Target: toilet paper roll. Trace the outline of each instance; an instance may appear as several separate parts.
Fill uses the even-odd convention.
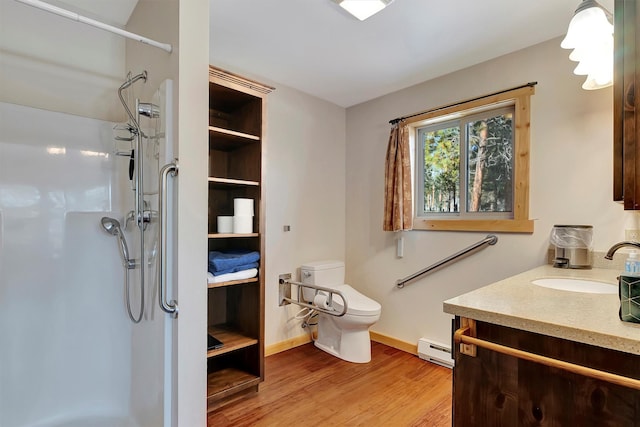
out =
[[[254,216],[254,200],[245,198],[234,198],[234,216]]]
[[[217,232],[220,233],[232,233],[233,231],[233,216],[218,216],[217,219]]]
[[[253,232],[253,216],[235,215],[233,217],[233,233],[240,234],[248,234]]]
[[[328,310],[332,309],[328,302],[328,300],[327,295],[319,293],[314,297],[314,298],[313,302],[315,306]]]

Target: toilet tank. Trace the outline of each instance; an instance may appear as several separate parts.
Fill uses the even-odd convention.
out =
[[[326,260],[324,261],[317,261],[304,264],[301,267],[302,283],[316,284],[316,285],[329,287],[333,285],[340,285],[344,284],[345,273],[344,264],[342,261],[332,260]]]
[[[330,287],[344,284],[345,274],[345,269],[343,261],[332,260],[318,261],[303,264],[301,267],[301,283],[312,284],[325,287]],[[314,290],[310,288],[303,288],[303,298],[307,301],[312,301],[315,294]]]

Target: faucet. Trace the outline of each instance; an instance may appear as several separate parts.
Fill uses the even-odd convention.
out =
[[[612,261],[614,253],[619,249],[623,247],[633,247],[637,249],[640,249],[640,242],[624,241],[615,244],[610,248],[604,258]]]

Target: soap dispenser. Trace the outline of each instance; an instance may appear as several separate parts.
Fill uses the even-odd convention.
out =
[[[629,253],[625,263],[625,272],[619,276],[619,286],[618,290],[620,302],[619,315],[620,320],[635,323],[640,323],[640,311],[636,302],[640,299],[640,259],[636,250]]]
[[[638,254],[635,250],[630,252],[625,262],[625,270],[624,275],[629,276],[640,276],[640,258],[638,258]]]

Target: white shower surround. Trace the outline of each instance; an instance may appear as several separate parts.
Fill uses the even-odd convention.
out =
[[[108,415],[111,425],[134,426],[128,419],[130,402],[132,345],[132,328],[123,306],[123,271],[115,240],[99,228],[100,218],[107,215],[123,219],[122,201],[116,197],[122,184],[117,177],[124,174],[123,161],[114,160],[111,132],[113,123],[4,103],[0,103],[0,160],[0,300],[4,301],[5,309],[0,312],[0,335],[3,339],[0,355],[0,409],[2,426],[72,426],[92,413],[100,418]]]

